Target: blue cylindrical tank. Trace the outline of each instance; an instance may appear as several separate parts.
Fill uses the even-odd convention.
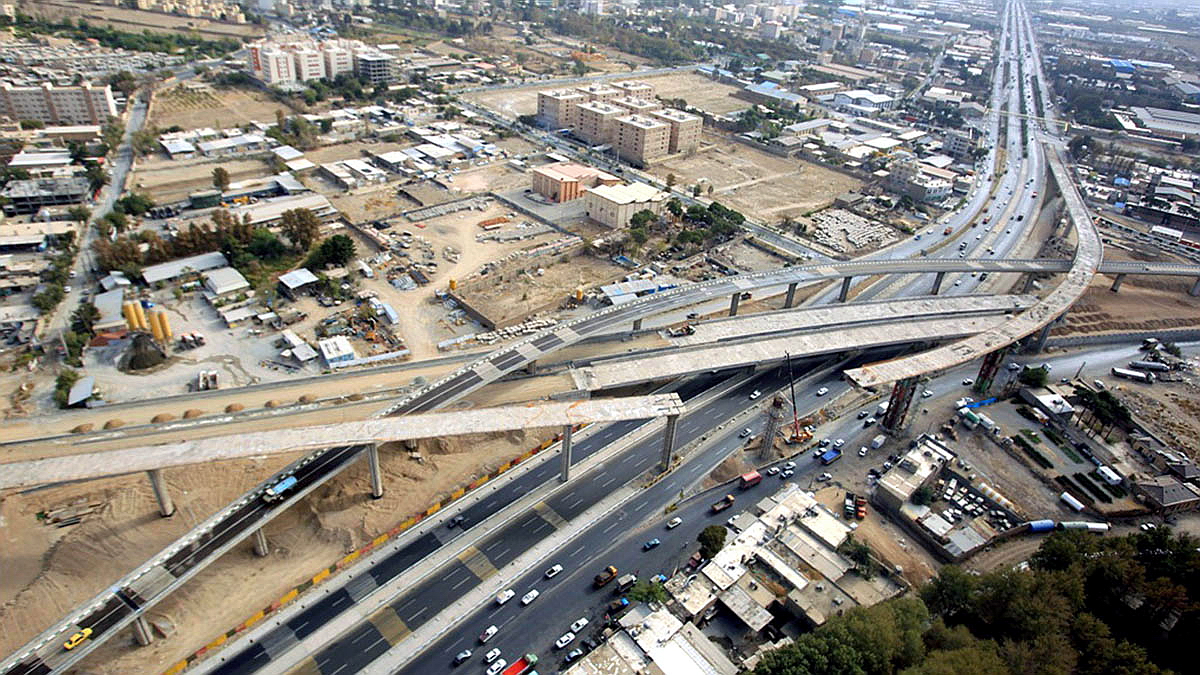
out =
[[[1031,533],[1038,533],[1052,531],[1055,526],[1054,520],[1044,519],[1029,522],[1029,528]]]

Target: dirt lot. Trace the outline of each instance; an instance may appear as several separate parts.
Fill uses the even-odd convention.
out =
[[[201,159],[176,161],[167,159],[162,155],[156,155],[138,162],[134,168],[131,184],[139,191],[143,191],[158,203],[169,203],[185,199],[191,192],[212,189],[212,170],[218,166],[225,168],[229,173],[232,182],[269,174],[269,167],[264,161],[257,159],[235,159],[215,160]]]
[[[889,565],[900,565],[904,571],[903,576],[914,585],[924,584],[935,575],[940,563],[918,543],[910,540],[909,534],[886,518],[874,508],[869,508],[867,518],[861,521],[854,533],[855,538],[871,547],[877,556]],[[831,485],[815,493],[816,499],[836,514],[841,513],[846,490]]]
[[[386,492],[381,501],[370,500],[367,468],[362,461],[336,477],[265,528],[273,551],[268,558],[255,558],[248,543],[224,556],[149,613],[152,619],[166,621],[177,632],[147,648],[132,647],[132,639],[114,639],[89,659],[90,673],[159,672],[281,596],[285,591],[453,490],[553,435],[553,430],[534,429],[505,436],[469,437],[422,442],[423,463],[414,462],[403,452],[381,452]],[[0,614],[7,629],[0,639],[0,651],[10,652],[240,494],[293,457],[278,457],[263,461],[233,462],[166,472],[178,512],[172,519],[160,519],[148,482],[139,477],[94,482],[8,497],[0,505],[3,517],[0,533],[6,551],[6,573],[0,584]],[[43,525],[36,515],[41,510],[81,500],[100,505],[97,511],[72,528]],[[231,596],[229,588],[242,589]]]
[[[162,32],[190,34],[201,33],[205,39],[234,38],[246,38],[263,35],[263,28],[253,24],[241,24],[225,23],[202,18],[192,18],[161,13],[114,7],[106,3],[63,0],[36,0],[35,2],[23,3],[22,10],[28,12],[30,8],[36,8],[38,14],[47,16],[83,18],[93,24],[102,24],[120,30],[139,33],[143,30]]]
[[[706,192],[709,184],[715,189],[708,196],[749,216],[772,222],[779,221],[785,216],[795,217],[830,204],[837,195],[860,188],[861,182],[844,174],[799,160],[788,160],[706,133],[704,140],[713,144],[691,156],[667,161],[653,166],[652,173],[663,179],[673,173],[680,185],[702,184]]]
[[[179,85],[156,94],[151,112],[151,123],[162,129],[177,125],[185,129],[210,128],[218,129],[235,127],[254,121],[273,123],[276,118],[276,110],[283,110],[287,115],[293,112],[286,106],[276,102],[263,92],[246,88],[222,87],[200,90],[192,90]]]

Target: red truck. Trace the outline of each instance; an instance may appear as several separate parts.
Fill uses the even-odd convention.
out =
[[[527,654],[515,661],[502,671],[501,675],[524,675],[532,669],[538,662],[538,657],[533,654]]]
[[[740,477],[740,489],[746,489],[752,487],[760,483],[762,479],[762,475],[757,471],[752,471],[744,474]]]
[[[953,228],[948,226],[944,229],[943,234],[944,235],[948,236],[949,235],[953,232]]]

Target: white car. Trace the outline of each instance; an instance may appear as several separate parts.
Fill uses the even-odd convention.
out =
[[[670,520],[666,525],[666,529],[672,529],[676,527],[682,523],[682,518],[676,517]]]
[[[788,470],[794,470],[797,464],[793,461],[789,461],[783,465],[783,469]]]
[[[521,598],[521,604],[524,606],[528,605],[534,601],[540,594],[538,590],[535,589],[530,591]]]
[[[559,564],[555,564],[545,572],[544,576],[548,579],[552,578],[560,573],[563,569],[562,565]]]
[[[832,478],[832,474],[826,472],[819,475],[817,479],[819,481],[830,481]]]
[[[495,599],[496,604],[500,605],[504,604],[515,596],[515,592],[511,589],[506,589],[497,595]]]
[[[822,387],[817,390],[816,395],[819,397],[828,394],[829,390],[827,387]]]
[[[933,392],[927,389],[922,392],[922,398],[929,398],[933,396]]]
[[[487,672],[487,675],[496,675],[502,671],[507,665],[507,663],[504,659],[500,659],[491,665],[486,672]]]
[[[589,624],[588,619],[582,617],[574,622],[570,627],[572,632],[578,633]]]
[[[490,625],[479,637],[480,643],[485,643],[493,637],[497,633],[498,629],[495,625]]]
[[[861,457],[866,457],[868,453],[868,449],[866,446],[862,446],[857,454]]]
[[[965,386],[970,386],[974,384],[974,380],[971,378],[966,378],[962,380],[962,385]]]
[[[754,432],[749,428],[744,428],[739,434],[739,438],[744,438],[748,437]]]
[[[501,651],[499,648],[495,648],[485,653],[484,659],[486,663],[492,663],[501,656]]]
[[[774,475],[780,473],[781,468],[777,466],[773,466],[766,470],[767,475]]]
[[[839,438],[834,441],[833,446],[835,448],[839,448],[839,449],[843,447],[845,443],[845,439]]]
[[[761,396],[761,391],[757,390],[754,390],[749,396],[750,401],[751,400],[755,400]]]
[[[555,643],[556,649],[562,649],[572,642],[575,638],[575,633],[571,632],[567,632],[558,638]]]

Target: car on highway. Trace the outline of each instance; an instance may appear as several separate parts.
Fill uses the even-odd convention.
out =
[[[930,390],[926,389],[921,393],[922,398],[929,398],[933,396],[933,392]]]
[[[787,461],[783,466],[783,470],[792,470],[796,468],[796,463],[793,461]]]
[[[545,578],[549,579],[554,577],[561,573],[563,569],[562,564],[555,564],[544,573]]]
[[[819,441],[818,445],[820,448],[824,448],[830,445],[831,440],[827,438],[823,438]]]
[[[833,442],[833,447],[839,449],[843,447],[845,443],[845,439],[839,438]]]
[[[962,385],[965,386],[970,386],[974,384],[974,380],[971,378],[966,378],[962,380]]]
[[[828,394],[829,390],[827,387],[822,387],[817,390],[816,395],[817,396],[819,397]]]
[[[795,472],[792,470],[784,470],[780,475],[780,480],[785,480],[793,476]]]
[[[486,671],[487,675],[497,675],[507,666],[507,662],[504,659],[500,659],[490,665]]]
[[[570,663],[579,658],[584,654],[583,650],[577,648],[568,653],[564,659],[566,663]]]
[[[959,279],[954,282],[954,286],[961,286],[963,280]]]
[[[80,631],[73,634],[68,640],[64,642],[63,647],[66,650],[72,650],[77,647],[89,638],[93,633],[93,629],[89,627],[85,627]]]
[[[739,434],[739,438],[746,438],[752,434],[752,430],[749,428],[744,428]]]
[[[485,643],[488,641],[497,633],[498,629],[496,625],[492,625],[487,627],[484,632],[480,634],[479,639],[480,643]]]
[[[672,529],[676,527],[682,523],[682,518],[676,517],[668,521],[666,525],[666,529]]]
[[[589,624],[589,620],[585,617],[581,617],[581,618],[572,623],[570,627],[571,632],[578,633]]]
[[[564,648],[574,640],[576,636],[574,632],[567,632],[558,638],[555,643],[555,648],[560,649]]]
[[[452,663],[456,666],[460,665],[469,659],[472,655],[472,651],[468,649],[460,652],[455,656]]]
[[[861,410],[857,415],[857,419],[863,419],[869,415],[869,411],[865,410]]]
[[[654,538],[644,543],[643,548],[644,551],[647,551],[657,547],[662,543],[658,538]]]
[[[754,400],[758,399],[761,395],[761,391],[759,390],[754,390],[749,396],[749,400]]]
[[[503,605],[515,596],[515,592],[511,589],[505,589],[496,596],[495,601],[497,605]]]
[[[864,421],[863,426],[864,428],[872,426],[877,421],[875,417],[869,417]]]
[[[540,594],[539,590],[534,589],[523,595],[521,599],[521,605],[526,606],[533,602]]]
[[[457,526],[462,524],[465,520],[465,516],[459,515],[450,519],[447,524],[448,529],[452,529]]]
[[[773,475],[778,474],[782,469],[778,466],[774,466],[767,469],[766,473],[769,475]]]

